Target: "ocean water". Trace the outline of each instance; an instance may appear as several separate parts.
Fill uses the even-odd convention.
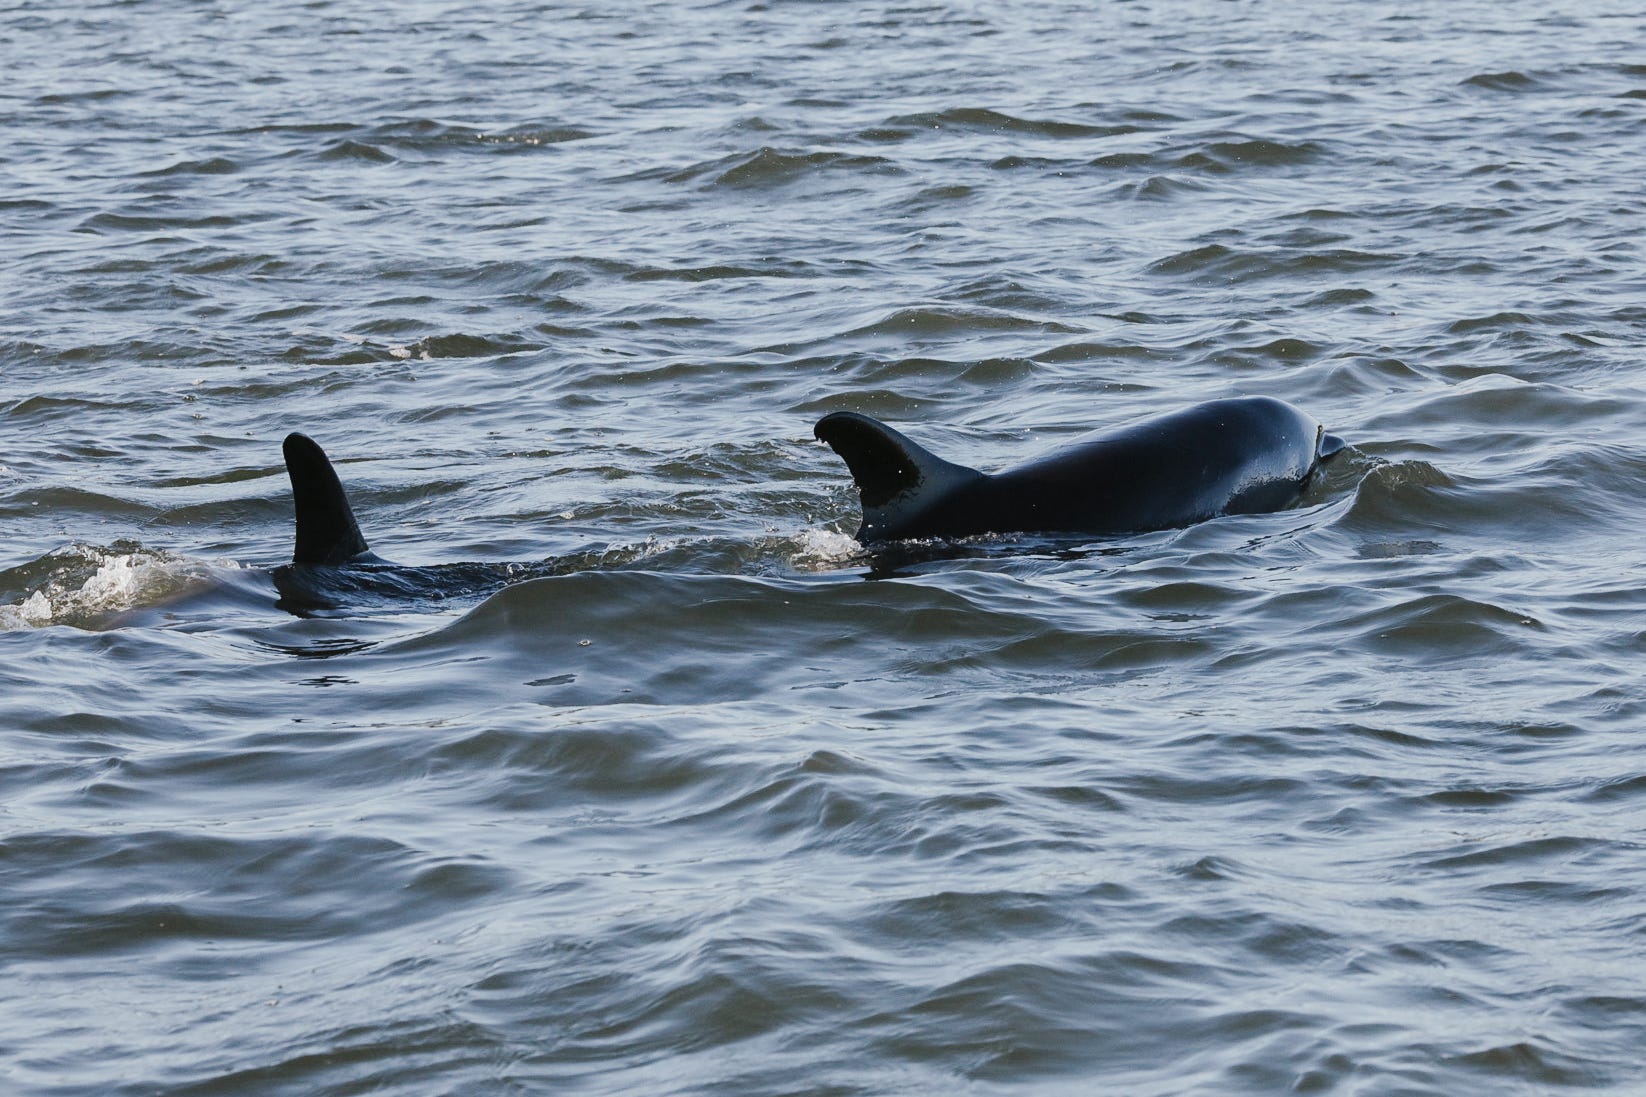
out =
[[[239,0],[0,4],[0,1086],[9,1094],[1517,1094],[1646,1092],[1646,440],[1646,16],[1636,4],[1452,4],[683,2],[252,4]],[[859,506],[844,465],[810,433],[826,411],[869,412],[954,461],[995,469],[1087,432],[1211,398],[1279,396],[1349,441],[1289,510],[1113,539],[1006,536],[869,553],[853,540]],[[318,613],[288,610],[271,572],[291,556],[292,512],[279,441],[300,429],[331,452],[375,551],[415,568],[401,587],[344,591]]]

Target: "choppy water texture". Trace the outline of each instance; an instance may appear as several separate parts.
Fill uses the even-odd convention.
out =
[[[1646,1088],[1646,716],[1638,663],[1646,646],[1645,61],[1638,4],[996,3],[281,4],[145,2],[5,5],[0,23],[0,1078],[10,1094],[1533,1094]],[[1209,398],[1261,392],[1304,406],[1352,444],[1291,510],[1091,544],[1019,537],[869,558],[850,540],[858,510],[843,464],[809,437],[820,413],[847,408],[883,417],[946,457],[995,468],[1082,432]],[[411,565],[481,562],[304,618],[283,611],[269,570],[290,555],[290,502],[278,442],[300,428],[332,450],[377,552]]]

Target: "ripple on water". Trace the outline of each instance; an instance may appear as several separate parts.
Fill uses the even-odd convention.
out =
[[[52,832],[13,835],[0,844],[0,856],[18,894],[28,899],[7,909],[4,954],[10,963],[32,963],[39,957],[80,957],[111,954],[162,956],[174,948],[226,940],[270,947],[284,942],[328,940],[392,930],[425,919],[449,916],[453,903],[476,902],[507,887],[508,871],[483,860],[451,861],[422,854],[392,840],[343,834],[271,838],[226,837],[170,830],[98,835]],[[379,897],[369,904],[358,901],[361,887]]]

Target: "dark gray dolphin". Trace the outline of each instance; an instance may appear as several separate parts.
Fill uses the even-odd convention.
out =
[[[1265,396],[1213,401],[1086,437],[1028,462],[991,475],[942,460],[879,421],[858,413],[836,412],[817,422],[813,433],[845,460],[862,497],[863,522],[855,537],[864,544],[914,538],[952,538],[991,533],[1032,532],[1110,535],[1180,527],[1220,515],[1272,511],[1295,500],[1320,460],[1339,451],[1345,444],[1292,405]]]
[[[327,455],[317,443],[302,433],[291,433],[284,441],[283,452],[294,498],[296,523],[292,561],[272,571],[282,608],[303,615],[348,604],[357,607],[374,603],[394,604],[409,598],[433,601],[485,594],[514,582],[557,572],[553,563],[509,563],[471,562],[423,566],[399,565],[374,554],[362,534],[345,491]]]
[[[330,461],[320,446],[306,435],[294,432],[287,436],[282,447],[295,502],[296,522],[293,565],[338,566],[352,563],[371,564],[387,563],[371,553],[359,527],[346,494]]]

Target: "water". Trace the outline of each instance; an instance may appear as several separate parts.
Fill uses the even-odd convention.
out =
[[[814,3],[265,5],[154,0],[86,6],[8,4],[0,15],[0,427],[0,1077],[14,1094],[1641,1093],[1646,1086],[1646,761],[1639,663],[1646,640],[1641,147],[1646,147],[1645,18],[1629,4],[1537,5]],[[1303,406],[1352,444],[1291,510],[1100,542],[1013,538],[868,557],[852,541],[857,505],[843,466],[809,431],[831,409],[877,414],[947,458],[997,468],[1088,430],[1221,396],[1264,393]],[[376,552],[422,570],[410,591],[367,591],[313,617],[282,610],[270,571],[290,557],[291,509],[278,443],[298,428],[331,450]]]

